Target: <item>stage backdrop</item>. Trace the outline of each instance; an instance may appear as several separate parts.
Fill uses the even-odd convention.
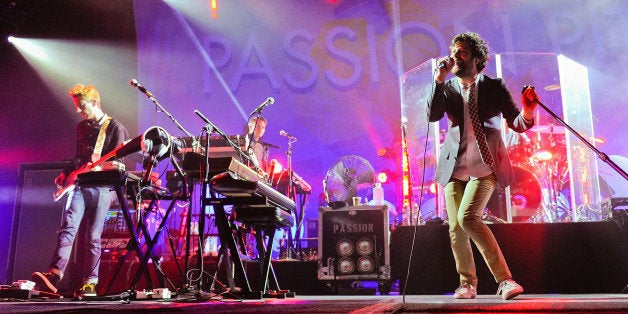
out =
[[[376,153],[380,147],[400,147],[400,108],[399,75],[430,58],[446,55],[450,39],[457,33],[469,30],[480,33],[489,43],[493,52],[543,52],[562,53],[588,67],[592,86],[613,70],[600,60],[607,59],[625,65],[620,29],[626,30],[624,19],[625,7],[619,1],[600,1],[595,4],[585,1],[528,1],[467,1],[462,4],[456,1],[362,1],[352,0],[288,1],[280,0],[258,1],[218,1],[215,10],[210,7],[211,1],[155,1],[135,0],[135,9],[138,55],[138,80],[191,133],[198,135],[204,123],[193,113],[196,108],[227,134],[240,134],[249,113],[269,97],[274,97],[275,103],[262,111],[269,121],[264,140],[279,147],[271,150],[270,157],[286,163],[287,139],[278,134],[282,129],[299,139],[293,146],[293,169],[312,185],[313,192],[307,207],[308,215],[315,214],[323,188],[322,182],[329,167],[340,157],[353,154],[366,158],[377,171],[386,169],[399,172],[399,150],[394,158],[381,158]],[[165,114],[158,111],[149,99],[141,98],[139,105],[139,131],[159,124],[176,136],[183,135]],[[621,117],[604,115],[594,118],[605,120],[603,125],[596,125],[596,134],[605,133],[598,128],[614,128],[618,133],[626,130]],[[398,184],[387,184],[386,199],[399,206]],[[593,112],[603,112],[609,104],[592,94]],[[606,89],[604,97],[619,97],[619,93]],[[518,91],[512,91],[517,100]]]
[[[628,156],[628,147],[623,139],[628,130],[626,115],[622,110],[625,99],[622,77],[627,66],[625,35],[627,31],[628,7],[624,0],[495,0],[491,1],[421,0],[386,1],[326,0],[291,1],[287,0],[217,0],[215,15],[208,0],[164,1],[154,0],[51,0],[47,1],[15,1],[27,14],[18,37],[40,39],[51,59],[35,61],[8,43],[0,44],[0,109],[0,233],[10,234],[20,163],[57,162],[73,157],[75,125],[79,120],[67,96],[67,90],[77,82],[95,84],[100,90],[108,112],[123,121],[133,136],[152,125],[161,125],[177,136],[183,134],[140,93],[128,86],[129,79],[136,78],[192,133],[198,134],[202,123],[192,112],[197,109],[230,134],[239,133],[247,115],[267,97],[275,97],[275,103],[262,112],[270,121],[265,140],[280,147],[271,151],[271,156],[285,162],[286,139],[277,135],[282,129],[298,138],[294,146],[294,169],[315,187],[307,209],[309,218],[315,218],[325,172],[336,159],[347,154],[357,154],[369,160],[377,170],[389,168],[395,170],[400,161],[376,157],[375,150],[380,147],[399,147],[400,122],[398,73],[406,71],[428,59],[445,54],[447,43],[458,32],[469,30],[478,32],[488,40],[494,52],[548,52],[562,54],[588,68],[595,134],[607,140],[599,148],[609,155]],[[0,242],[0,269],[6,269],[9,241]],[[387,199],[396,204],[395,185],[385,185]],[[613,190],[626,189],[625,179],[617,178]],[[6,272],[0,271],[0,281],[4,282]]]

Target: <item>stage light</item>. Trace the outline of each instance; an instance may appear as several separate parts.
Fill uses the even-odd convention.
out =
[[[211,0],[211,16],[214,20],[215,19],[218,17],[217,8],[217,0]]]
[[[382,183],[386,183],[388,181],[388,177],[386,173],[384,172],[380,172],[379,174],[378,172],[377,178],[378,182]]]
[[[548,161],[552,159],[553,155],[551,151],[547,150],[542,150],[534,154],[534,158],[538,161]]]
[[[270,168],[271,175],[275,175],[279,174],[283,171],[283,167],[281,163],[275,159],[272,159],[270,162],[271,170]]]
[[[35,40],[33,40],[11,36],[7,39],[17,48],[22,52],[33,57],[42,61],[48,60],[48,57],[44,50],[41,46],[37,44]]]
[[[395,158],[396,154],[396,149],[389,147],[382,147],[377,150],[377,154],[379,157],[386,158]]]
[[[377,181],[383,184],[390,183],[395,181],[397,177],[396,172],[393,171],[388,169],[387,169],[380,171],[377,175]]]
[[[438,187],[436,182],[432,182],[429,186],[429,192],[432,194],[437,194],[437,189]]]

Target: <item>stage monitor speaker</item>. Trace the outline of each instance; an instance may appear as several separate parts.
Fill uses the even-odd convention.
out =
[[[319,212],[319,244],[318,253],[321,260],[318,276],[320,280],[390,280],[389,226],[388,221],[388,207],[384,206],[361,206],[332,209],[328,207],[320,207]]]
[[[7,284],[22,279],[29,279],[34,271],[47,271],[56,245],[56,233],[60,226],[66,197],[55,203],[53,199],[53,193],[57,190],[54,181],[67,164],[63,163],[31,163],[20,165],[18,187],[13,215],[10,250],[7,271]]]

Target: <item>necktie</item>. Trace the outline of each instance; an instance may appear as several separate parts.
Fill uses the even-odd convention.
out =
[[[478,107],[475,99],[474,94],[475,83],[469,87],[469,97],[468,101],[469,111],[473,129],[480,151],[483,162],[491,167],[493,164],[493,159],[486,139],[486,135],[480,121],[478,113]]]

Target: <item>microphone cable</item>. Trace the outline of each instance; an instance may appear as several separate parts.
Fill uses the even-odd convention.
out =
[[[411,267],[416,239],[417,230],[419,225],[420,219],[420,212],[423,200],[423,194],[425,181],[425,177],[426,163],[424,158],[423,164],[421,184],[421,190],[418,201],[419,200],[417,208],[417,218],[416,223],[413,227],[412,238],[410,248],[410,252],[407,265],[406,272],[406,276],[404,281],[402,297],[402,303],[405,304],[406,302],[406,293],[411,271]],[[423,147],[423,156],[426,157],[428,143],[429,143],[428,139],[430,132],[430,122],[428,116],[427,123],[426,137],[425,143]],[[433,101],[435,89],[435,80],[433,80],[431,87],[432,102]],[[413,219],[412,215],[413,211],[412,201],[411,199],[410,206],[410,223],[413,224]],[[435,75],[438,68],[437,67],[434,71],[432,78]],[[436,148],[436,141],[434,149],[438,149]]]

